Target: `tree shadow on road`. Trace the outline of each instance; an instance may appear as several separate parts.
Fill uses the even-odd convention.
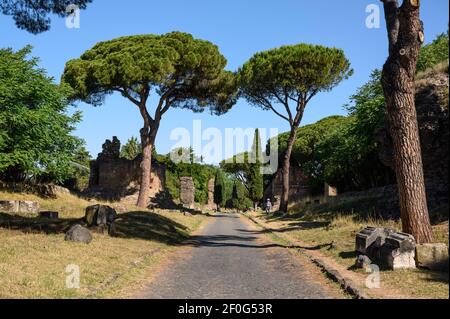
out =
[[[261,249],[276,248],[304,249],[309,250],[319,250],[332,244],[325,244],[313,246],[285,245],[274,243],[258,243],[259,236],[257,235],[262,234],[258,231],[254,231],[242,229],[237,229],[238,232],[245,233],[247,235],[209,235],[193,236],[183,242],[183,245],[198,247],[230,247],[253,248]]]

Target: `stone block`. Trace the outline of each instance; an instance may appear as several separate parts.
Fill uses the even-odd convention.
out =
[[[9,213],[17,213],[19,210],[19,206],[18,201],[13,201],[3,200],[1,201],[0,202],[0,212]]]
[[[385,242],[387,244],[396,248],[400,250],[400,252],[405,252],[414,251],[415,247],[415,240],[413,236],[412,235],[400,232],[393,232],[386,237]]]
[[[30,201],[19,201],[19,213],[29,216],[34,216],[32,217],[38,216],[40,208],[40,206],[38,202]]]
[[[416,246],[416,258],[417,266],[420,267],[435,271],[449,271],[449,253],[447,245],[442,243],[435,243],[433,244],[422,244]]]
[[[366,255],[367,253],[368,248],[375,243],[380,246],[384,243],[382,240],[377,242],[378,238],[385,238],[386,234],[384,228],[367,227],[358,233],[357,233],[356,237],[355,250],[360,253]]]
[[[415,241],[414,237],[406,233],[396,232],[392,229],[384,228],[367,227],[356,235],[356,246],[355,250],[369,259],[374,261],[385,268],[393,270],[398,269],[410,269],[415,268]],[[365,263],[363,259],[359,257],[355,265],[361,264]]]
[[[86,208],[85,213],[85,219],[89,227],[96,226],[105,226],[111,224],[117,216],[117,212],[111,207],[105,205],[101,205],[97,204],[98,205],[93,205]]]
[[[356,268],[360,268],[362,269],[367,267],[372,264],[372,262],[370,258],[365,255],[359,255],[356,260],[355,265]]]
[[[412,269],[416,268],[415,259],[415,250],[405,251],[401,251],[400,249],[389,244],[384,244],[380,249],[379,257],[380,261],[384,267],[391,270],[406,269]]]
[[[15,214],[22,214],[28,217],[34,217],[38,215],[40,207],[38,202],[30,201],[0,201],[0,212]]]

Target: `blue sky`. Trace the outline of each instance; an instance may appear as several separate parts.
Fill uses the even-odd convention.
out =
[[[157,34],[173,31],[191,32],[195,37],[205,39],[217,44],[228,61],[227,69],[235,70],[256,52],[288,44],[294,44],[302,42],[342,48],[351,62],[355,72],[352,78],[342,83],[331,92],[320,94],[311,101],[305,113],[302,125],[309,124],[329,115],[345,114],[343,107],[355,90],[367,81],[372,70],[383,66],[387,53],[386,32],[382,13],[380,29],[368,29],[365,23],[367,15],[366,8],[369,4],[381,5],[380,0],[347,0],[343,1],[321,0],[229,0],[225,1],[203,0],[177,0],[167,1],[133,0],[125,1],[95,0],[85,11],[81,11],[81,29],[66,29],[64,19],[53,17],[51,30],[36,36],[16,28],[11,18],[0,15],[0,46],[19,49],[28,44],[34,45],[33,55],[40,58],[42,65],[58,83],[66,61],[78,57],[97,42],[125,35],[152,33]],[[130,136],[138,136],[142,121],[136,108],[120,96],[110,96],[103,106],[95,108],[89,105],[79,104],[78,108],[83,112],[83,122],[79,124],[75,134],[86,141],[88,149],[95,158],[104,140],[115,135],[124,143]],[[215,127],[224,132],[225,128],[277,128],[281,131],[288,130],[288,125],[272,113],[249,106],[243,99],[226,115],[219,117],[212,116],[207,112],[198,115],[185,110],[171,109],[165,116],[158,134],[156,146],[159,153],[167,153],[175,142],[170,140],[170,134],[173,128],[182,127],[192,130],[193,120],[201,120],[203,128]],[[422,14],[427,42],[431,41],[438,34],[448,30],[448,0],[422,1]]]

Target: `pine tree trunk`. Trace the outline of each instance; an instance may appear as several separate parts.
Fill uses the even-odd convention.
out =
[[[297,133],[297,126],[291,127],[291,131],[286,151],[284,156],[282,172],[282,181],[283,185],[279,211],[286,213],[288,212],[289,195],[290,183],[289,184],[290,176],[290,160],[293,148],[294,143],[296,139]]]
[[[152,155],[157,130],[152,129],[150,134],[148,134],[146,129],[141,130],[142,156],[142,160],[140,166],[141,170],[139,195],[138,197],[137,206],[141,208],[147,208],[149,204],[149,200],[151,184]]]
[[[398,21],[394,23],[388,23],[388,31],[394,42],[390,44],[390,55],[383,69],[382,82],[386,103],[390,134],[393,142],[395,170],[398,188],[400,209],[403,231],[413,235],[418,243],[427,243],[433,240],[426,198],[419,132],[415,104],[415,81],[416,65],[423,36],[422,24],[419,18],[419,7],[417,1],[405,0],[397,14]],[[392,12],[386,15],[392,17]]]

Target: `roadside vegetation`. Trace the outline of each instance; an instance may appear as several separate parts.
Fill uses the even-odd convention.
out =
[[[298,212],[293,212],[285,217],[281,217],[254,212],[248,214],[256,218],[270,228],[275,237],[279,237],[285,240],[285,244],[294,246],[299,245],[314,253],[318,253],[321,258],[330,259],[356,275],[352,279],[359,279],[358,284],[364,288],[365,279],[367,275],[364,269],[356,271],[353,267],[356,259],[355,246],[355,234],[367,226],[386,227],[401,231],[401,222],[397,220],[385,220],[377,218],[373,218],[369,215],[347,210],[342,206],[338,208],[339,212],[335,211],[333,206],[322,205],[318,208]],[[398,270],[394,271],[382,270],[380,274],[381,288],[373,290],[367,289],[366,293],[375,298],[441,298],[445,299],[449,298],[449,277],[448,273],[436,272],[420,269],[414,270]],[[449,224],[447,220],[432,227],[435,239],[448,245],[449,235]]]

